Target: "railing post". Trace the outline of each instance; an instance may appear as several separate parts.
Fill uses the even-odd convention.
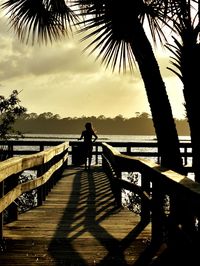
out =
[[[153,182],[152,187],[152,241],[155,245],[159,245],[163,242],[164,230],[164,212],[163,208],[164,200],[164,195],[162,190],[164,189],[162,185],[161,186],[161,181],[157,179],[156,182]]]
[[[129,156],[131,153],[131,146],[127,146],[126,149],[127,147],[127,151],[126,151]]]
[[[187,147],[184,147],[184,165],[187,165]]]
[[[98,162],[98,145],[95,145],[95,163],[97,166]]]
[[[67,157],[64,163],[63,162],[62,171],[67,167],[68,167],[69,159],[69,146],[65,152],[64,156],[68,156]],[[64,161],[64,158],[63,159]]]
[[[18,207],[15,201],[9,205],[7,209],[8,213],[8,222],[10,222],[14,221],[18,219]],[[18,178],[20,174],[15,174],[11,176],[10,176],[5,184],[6,185],[5,190],[6,190],[5,193],[6,193],[11,190],[18,185]]]
[[[145,223],[148,223],[150,220],[150,208],[149,204],[150,199],[149,200],[147,204],[147,199],[144,199],[142,196],[141,198],[141,221]],[[150,190],[151,190],[150,186],[150,182],[149,178],[141,173],[141,185],[142,191],[146,192],[149,197],[150,198]]]
[[[13,144],[12,143],[8,143],[8,147],[7,145],[8,149],[8,154],[9,158],[13,157]]]
[[[191,205],[187,200],[187,199],[182,198],[180,201],[181,196],[177,197],[177,195],[171,195],[170,200],[171,198],[170,211],[170,216],[168,230],[168,245],[172,248],[176,248],[174,249],[180,248],[182,250],[183,246],[187,246],[188,251],[191,244],[192,245],[193,243],[193,248],[197,248],[195,247],[199,245],[196,243],[196,239],[197,241],[199,235],[198,234],[199,230],[197,230],[195,222],[196,216],[193,212],[193,209]],[[185,236],[185,238],[181,237],[180,236],[180,235]]]
[[[114,180],[115,186],[114,184],[115,188],[115,195],[118,208],[119,207],[123,206],[122,205],[122,192],[121,188],[120,181],[122,178],[122,174],[120,170],[118,168],[116,171],[116,180]]]
[[[122,205],[122,195],[121,182],[120,182],[122,178],[122,172],[119,166],[120,165],[118,161],[118,159],[115,155],[114,157],[114,161],[113,159],[112,165],[114,172],[115,176],[113,180],[114,186],[115,196],[117,204],[117,206],[121,207]]]
[[[43,202],[44,198],[45,200],[44,185],[43,185],[39,187],[37,193],[38,200],[37,202],[38,206],[41,206]],[[44,165],[40,165],[37,170],[37,177],[38,177],[42,176],[45,172],[45,168]]]
[[[38,150],[43,151],[44,150],[44,146],[45,145],[41,144],[39,146],[40,149]]]

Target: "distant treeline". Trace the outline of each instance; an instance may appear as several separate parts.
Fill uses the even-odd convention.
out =
[[[136,113],[136,116],[131,118],[125,118],[121,115],[119,115],[114,118],[108,118],[102,115],[97,117],[94,116],[88,117],[83,116],[78,118],[76,117],[70,118],[72,117],[60,118],[57,114],[55,115],[50,112],[46,112],[38,115],[36,113],[24,114],[21,118],[16,121],[15,125],[15,129],[23,133],[44,134],[80,134],[84,127],[85,123],[89,121],[93,123],[94,128],[98,134],[133,135],[155,135],[155,131],[153,125],[152,119],[148,113]],[[175,122],[177,126],[177,130],[179,135],[189,135],[189,131],[187,121],[186,119],[180,120],[175,118]]]

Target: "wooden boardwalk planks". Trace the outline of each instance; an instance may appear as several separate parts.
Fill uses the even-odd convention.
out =
[[[25,266],[32,265],[43,265],[47,266],[56,265],[75,265],[79,266],[84,265],[133,265],[139,258],[148,246],[150,238],[150,225],[144,228],[140,228],[138,216],[123,208],[116,208],[114,200],[107,177],[99,167],[94,167],[89,173],[78,167],[66,169],[61,179],[48,196],[43,206],[38,207],[32,210],[20,215],[18,221],[13,222],[5,226],[4,235],[6,242],[6,250],[0,253],[0,265],[9,265],[7,266],[21,265]]]

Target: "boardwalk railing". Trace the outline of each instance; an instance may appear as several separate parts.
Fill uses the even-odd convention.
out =
[[[96,142],[94,145],[93,156],[98,164],[103,151],[103,159],[102,163],[105,170],[111,179],[112,188],[118,204],[121,204],[121,192],[122,188],[133,192],[140,196],[141,212],[141,221],[146,223],[152,221],[152,238],[158,242],[162,242],[167,236],[168,242],[176,235],[182,235],[194,239],[199,231],[200,205],[200,185],[187,178],[172,171],[160,168],[160,166],[153,161],[148,161],[140,157],[155,157],[159,158],[159,153],[157,149],[157,143],[138,143],[132,142],[128,143],[112,142],[107,143]],[[17,156],[0,163],[0,212],[1,216],[0,223],[0,237],[3,238],[3,213],[6,208],[11,219],[16,219],[17,215],[17,207],[14,201],[23,193],[38,188],[38,205],[42,204],[46,194],[59,177],[58,171],[62,171],[62,167],[69,157],[69,154],[76,156],[74,147],[81,142],[60,143],[62,141],[51,141],[47,142],[43,141],[9,141],[3,145],[8,145],[10,152],[10,156]],[[37,178],[19,185],[18,180],[21,171],[35,169],[37,173]],[[141,185],[134,184],[122,179],[123,172],[138,172],[141,176]],[[191,154],[191,147],[190,143],[181,143],[182,154],[186,164]],[[131,156],[140,156],[139,160]],[[20,156],[23,154],[31,154],[32,155]],[[17,149],[23,145],[24,149]],[[32,146],[39,148],[33,150]],[[143,150],[139,152],[140,145]],[[54,145],[59,146],[47,148]],[[26,146],[31,147],[29,151]],[[108,144],[112,144],[115,148],[112,147]],[[154,147],[156,151],[150,149]],[[150,151],[146,151],[149,147]]]
[[[112,189],[115,196],[117,204],[121,205],[122,195],[122,190],[125,189],[140,197],[140,210],[141,222],[146,224],[151,222],[152,234],[152,243],[167,243],[168,245],[175,246],[181,249],[184,244],[188,252],[196,250],[198,254],[198,247],[200,239],[199,220],[200,222],[200,184],[195,182],[184,176],[170,170],[161,168],[160,166],[152,161],[138,158],[121,154],[117,149],[105,143],[102,144],[103,150],[103,162],[102,160],[103,167],[110,179]],[[122,178],[124,172],[131,172],[140,175],[141,181],[139,184],[133,184]]]
[[[6,209],[8,213],[9,220],[13,220],[17,219],[17,211],[18,209],[15,200],[21,195],[26,192],[31,191],[37,188],[37,204],[41,205],[50,190],[61,176],[61,173],[67,163],[68,155],[69,144],[70,143],[66,142],[54,147],[49,148],[43,151],[30,155],[23,156],[19,157],[14,157],[4,161],[0,162],[0,239],[4,238],[3,237],[3,214]],[[21,173],[26,170],[36,170],[36,177],[32,180],[30,180],[24,183],[19,183],[19,177]]]
[[[5,153],[9,157],[17,156],[36,153],[45,149],[50,146],[55,146],[64,142],[60,140],[57,141],[55,140],[46,141],[48,140],[8,140],[7,142],[3,141],[0,141],[0,146],[5,148],[1,150],[1,153]],[[109,141],[105,142],[112,146],[117,148],[122,154],[140,157],[154,158],[156,162],[160,163],[160,154],[158,149],[158,145],[156,141],[146,142],[118,142],[114,141],[110,142]],[[191,150],[191,142],[180,142],[180,149],[183,160],[184,165],[191,166],[191,161],[192,157]],[[94,160],[96,164],[101,164],[102,142],[98,141],[94,145],[93,150],[93,154]],[[70,141],[69,144],[70,145],[69,150],[69,154],[71,158],[71,162],[76,161],[77,152],[77,148],[81,142],[79,141]]]

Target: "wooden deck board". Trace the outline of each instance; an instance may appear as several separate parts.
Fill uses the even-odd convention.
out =
[[[86,172],[79,168],[70,168],[65,170],[63,176],[48,196],[43,205],[25,213],[20,215],[18,221],[13,222],[5,226],[4,231],[4,235],[6,243],[6,250],[0,254],[0,265],[6,265],[10,266],[19,265],[70,265],[133,265],[138,259],[148,245],[150,237],[150,225],[146,226],[142,232],[138,229],[139,217],[126,209],[122,208],[116,208],[114,199],[107,178],[100,168],[94,167],[91,172]]]

